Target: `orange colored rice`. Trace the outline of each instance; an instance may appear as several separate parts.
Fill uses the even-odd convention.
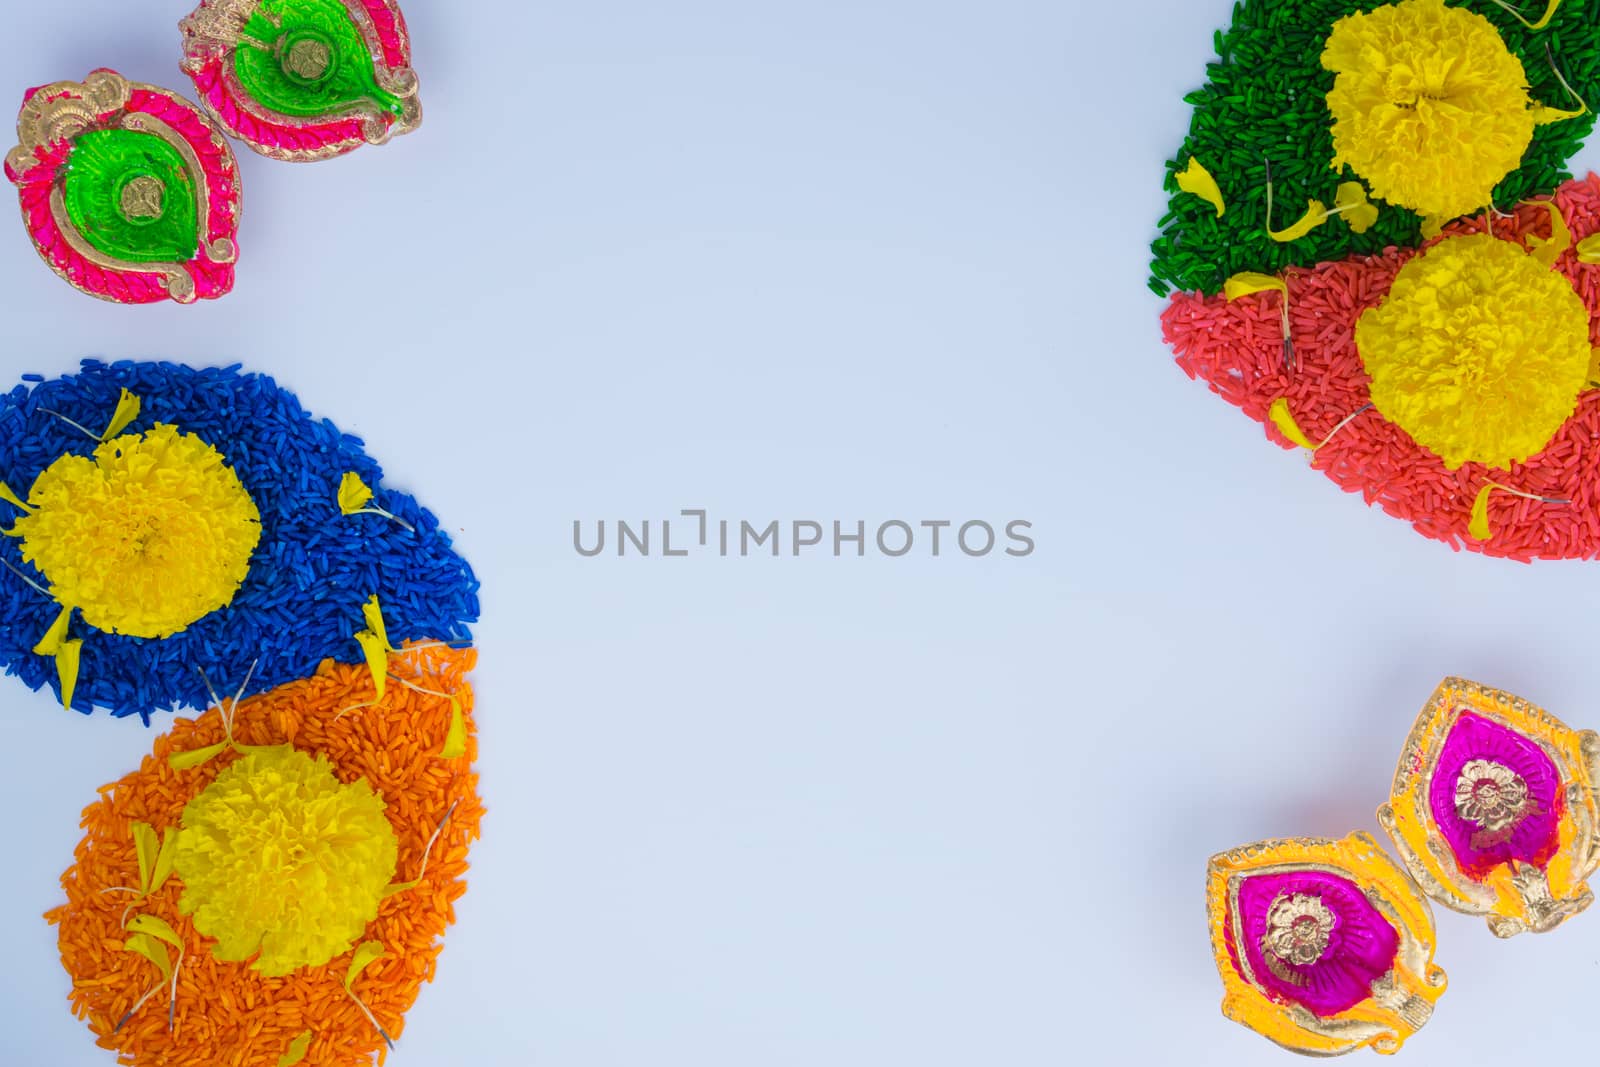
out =
[[[245,963],[219,963],[177,905],[183,887],[176,875],[148,899],[103,889],[138,886],[140,876],[130,823],[143,820],[160,833],[179,824],[183,807],[237,757],[231,750],[192,771],[172,771],[167,756],[224,741],[221,714],[214,708],[195,720],[179,719],[135,772],[104,788],[83,814],[84,837],[61,881],[69,901],[45,916],[58,926],[61,959],[72,980],[71,1006],[123,1065],[176,1067],[274,1067],[296,1037],[309,1028],[315,1034],[303,1063],[309,1067],[353,1067],[383,1060],[384,1041],[342,988],[351,953],[282,978],[264,978]],[[433,979],[442,936],[454,919],[453,902],[466,891],[467,854],[484,814],[472,766],[478,751],[467,680],[477,653],[434,647],[392,658],[391,671],[426,688],[458,695],[468,720],[468,751],[463,759],[439,759],[452,714],[448,700],[416,692],[391,680],[383,702],[334,718],[341,710],[372,700],[373,684],[367,668],[324,662],[314,676],[241,702],[234,725],[235,741],[249,745],[291,743],[304,751],[326,754],[341,783],[365,777],[383,796],[400,845],[396,882],[415,880],[427,843],[453,802],[458,806],[434,846],[422,886],[387,898],[364,937],[384,944],[386,956],[364,969],[352,988],[397,1041],[422,983]],[[177,985],[175,1032],[167,1033],[168,999],[157,992],[115,1035],[112,1027],[161,976],[152,963],[123,948],[125,914],[152,914],[168,922],[187,943]]]

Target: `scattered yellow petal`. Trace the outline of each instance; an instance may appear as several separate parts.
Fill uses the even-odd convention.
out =
[[[1442,235],[1444,224],[1449,221],[1446,217],[1433,215],[1424,215],[1421,220],[1421,234],[1424,239],[1431,239]]]
[[[106,430],[100,437],[102,443],[122,433],[139,415],[142,407],[140,398],[123,387],[111,421]]]
[[[351,992],[353,984],[366,967],[385,955],[384,946],[378,941],[368,941],[360,944],[356,949],[344,980],[344,987],[347,992]]]
[[[390,897],[415,888],[422,883],[419,881],[411,881],[413,882],[397,883],[387,886],[381,895],[382,899],[386,899]]]
[[[1552,236],[1550,238],[1528,237],[1526,243],[1530,254],[1545,267],[1553,268],[1559,257],[1572,247],[1573,236],[1559,207],[1552,200],[1539,202],[1548,208],[1551,219]]]
[[[173,871],[178,835],[178,828],[170,825],[164,832],[162,843],[157,855],[147,894],[155,893],[160,890]]]
[[[1542,18],[1536,22],[1530,23],[1515,7],[1503,0],[1493,0],[1501,7],[1512,15],[1528,29],[1534,31],[1545,29],[1549,25],[1560,6],[1561,0],[1549,0],[1547,8]]]
[[[439,758],[448,759],[456,759],[467,755],[467,734],[462,706],[455,697],[451,697],[452,715],[444,745],[439,754]]]
[[[63,707],[70,710],[74,697],[76,684],[80,669],[82,645],[82,639],[73,639],[62,642],[55,656],[56,668],[60,684]]]
[[[159,849],[159,845],[154,829],[147,823],[136,821],[131,824],[131,831],[134,838],[139,874],[139,885],[141,892],[147,895],[151,892],[151,883]]]
[[[286,1052],[279,1058],[277,1067],[293,1067],[304,1060],[309,1050],[313,1037],[313,1032],[308,1029],[299,1034],[290,1044]]]
[[[1269,417],[1273,424],[1286,438],[1299,447],[1314,451],[1317,446],[1304,433],[1293,418],[1286,398],[1278,397],[1269,407]]]
[[[1346,182],[1339,186],[1336,196],[1336,206],[1354,233],[1363,234],[1377,222],[1379,217],[1379,208],[1370,202],[1365,187],[1359,182]]]
[[[1583,117],[1588,113],[1587,106],[1572,110],[1559,109],[1542,104],[1535,104],[1530,110],[1536,124],[1541,126]]]
[[[1587,264],[1600,264],[1600,232],[1577,243],[1577,256],[1580,262]]]
[[[380,639],[387,650],[396,651],[390,643],[382,613],[379,598],[374,594],[363,606],[363,613],[368,629]]]
[[[1225,201],[1219,186],[1208,170],[1197,159],[1192,156],[1186,169],[1176,175],[1176,179],[1180,190],[1200,197],[1213,205],[1219,218],[1225,214]]]
[[[8,487],[4,482],[0,482],[0,501],[4,501],[13,505],[27,512],[34,510],[23,500]]]
[[[1268,235],[1274,242],[1285,243],[1297,240],[1307,235],[1324,223],[1329,216],[1327,209],[1320,201],[1310,200],[1305,214],[1294,224],[1283,230],[1272,230],[1269,223]]]
[[[229,747],[227,742],[222,742],[205,748],[179,753],[172,754],[169,758],[169,765],[173,770],[182,771],[192,769],[202,765],[219,755]]]
[[[1225,281],[1224,292],[1227,300],[1232,301],[1244,296],[1267,291],[1276,291],[1287,296],[1287,282],[1281,277],[1262,273],[1246,271],[1234,275]]]
[[[1493,535],[1488,516],[1488,503],[1495,486],[1487,483],[1478,493],[1472,506],[1469,524],[1469,535],[1479,541],[1489,541]]]
[[[361,646],[373,678],[376,695],[381,700],[386,690],[388,659],[388,649],[387,642],[377,635],[369,631],[363,631],[356,634],[355,638]]]
[[[168,923],[156,916],[142,913],[130,920],[125,928],[137,934],[144,934],[176,947],[182,952],[185,943]]]
[[[173,966],[169,952],[159,941],[146,933],[136,933],[124,943],[124,949],[138,954],[147,959],[161,971],[164,981],[171,982]]]
[[[55,620],[33,649],[34,654],[42,656],[55,656],[66,639],[73,608],[63,607]]]
[[[355,472],[348,472],[343,475],[338,491],[338,502],[342,513],[347,516],[356,513],[366,506],[373,498],[373,492]]]

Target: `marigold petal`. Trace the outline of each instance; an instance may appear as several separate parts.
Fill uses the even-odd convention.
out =
[[[363,631],[354,635],[364,654],[372,677],[377,698],[381,701],[386,691],[388,664],[388,646],[384,639],[369,631]]]
[[[338,502],[341,512],[347,516],[358,512],[373,499],[373,492],[356,472],[348,472],[343,475],[337,494]]]
[[[33,509],[3,482],[0,482],[0,500],[8,503],[26,512],[31,512]]]
[[[290,1044],[288,1048],[278,1061],[277,1067],[293,1067],[303,1061],[308,1053],[313,1037],[313,1032],[308,1029],[299,1034]]]
[[[443,747],[439,753],[439,758],[448,759],[457,759],[467,755],[467,734],[463,709],[458,699],[451,697],[452,714],[448,731]]]
[[[1353,232],[1360,234],[1364,233],[1378,222],[1379,216],[1379,208],[1370,202],[1364,185],[1359,182],[1345,182],[1338,187],[1335,205]]]
[[[55,655],[56,668],[61,690],[63,708],[70,709],[74,701],[76,683],[79,676],[83,641],[79,639],[63,641]]]
[[[1217,217],[1222,217],[1225,212],[1225,201],[1219,186],[1209,171],[1197,159],[1192,156],[1185,170],[1176,174],[1176,181],[1180,190],[1201,197],[1215,208]]]
[[[384,945],[376,941],[366,941],[356,948],[344,980],[344,987],[347,992],[352,992],[352,986],[361,973],[371,964],[385,955]]]
[[[1280,397],[1273,401],[1269,409],[1269,417],[1273,424],[1286,438],[1299,447],[1314,451],[1317,447],[1301,429],[1293,417],[1286,398]]]
[[[1248,295],[1269,291],[1276,291],[1286,296],[1288,287],[1284,278],[1278,276],[1255,272],[1240,272],[1227,280],[1223,289],[1227,300],[1232,301]]]
[[[1468,534],[1478,541],[1489,541],[1493,535],[1488,516],[1488,505],[1495,486],[1491,484],[1485,484],[1478,493],[1471,509]]]
[[[111,421],[99,440],[106,441],[122,433],[138,416],[142,408],[142,399],[123,387]]]
[[[168,763],[171,769],[179,771],[189,770],[202,765],[221,754],[229,747],[227,741],[203,748],[169,755]]]
[[[147,935],[183,950],[184,944],[183,940],[165,920],[151,914],[141,914],[130,919],[126,928],[135,933]]]
[[[363,613],[368,629],[381,640],[385,648],[394,651],[389,639],[378,596],[373,594],[363,606]]]
[[[156,858],[147,894],[159,892],[173,871],[178,837],[177,827],[169,826],[164,832],[162,842]]]
[[[136,933],[124,942],[124,949],[137,954],[148,960],[158,968],[165,982],[170,982],[172,977],[173,963],[169,952],[160,941],[146,933]]]
[[[1600,264],[1600,232],[1582,240],[1576,245],[1577,257],[1580,262],[1587,264]]]
[[[153,828],[147,823],[135,821],[130,827],[135,844],[136,857],[139,869],[139,889],[147,896],[151,891],[152,878],[160,846]]]
[[[1529,252],[1536,259],[1547,267],[1553,268],[1558,259],[1573,245],[1573,235],[1567,224],[1563,214],[1555,202],[1551,200],[1540,202],[1548,209],[1551,220],[1552,237],[1548,238],[1529,236],[1526,241]]]
[[[73,611],[72,607],[63,607],[51,625],[33,649],[34,654],[42,656],[52,656],[56,655],[67,636],[69,624]]]
[[[1304,215],[1288,228],[1281,230],[1268,230],[1268,236],[1275,242],[1288,243],[1306,236],[1324,223],[1329,216],[1327,208],[1320,201],[1310,200]]]
[[[1542,126],[1583,117],[1588,114],[1587,106],[1576,109],[1561,109],[1542,104],[1535,104],[1530,108],[1530,112],[1536,125]]]
[[[1509,13],[1531,31],[1538,31],[1547,28],[1560,6],[1561,0],[1549,0],[1545,13],[1537,22],[1530,22],[1523,16],[1519,10],[1503,0],[1494,0],[1497,4]]]

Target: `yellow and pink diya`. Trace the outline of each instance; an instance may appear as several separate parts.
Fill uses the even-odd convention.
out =
[[[1207,906],[1215,961],[1224,986],[1223,1014],[1290,1050],[1323,1057],[1368,1048],[1380,1053],[1395,1053],[1430,1020],[1446,986],[1445,972],[1433,962],[1436,939],[1430,902],[1483,918],[1498,938],[1552,931],[1594,902],[1588,880],[1600,867],[1600,734],[1576,730],[1520,697],[1454,677],[1441,683],[1419,714],[1400,754],[1390,797],[1376,812],[1402,862],[1393,862],[1370,834],[1356,833],[1340,841],[1303,838],[1257,842],[1212,857],[1207,878]]]

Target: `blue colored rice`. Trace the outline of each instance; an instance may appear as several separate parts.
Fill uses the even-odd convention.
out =
[[[87,714],[100,707],[119,717],[183,708],[203,708],[210,702],[198,669],[203,668],[219,689],[232,693],[258,659],[251,693],[309,676],[324,658],[355,664],[363,659],[353,634],[364,628],[361,606],[373,594],[380,596],[391,640],[471,641],[468,626],[479,618],[478,582],[434,516],[409,496],[384,488],[381,467],[364,453],[363,441],[304,411],[295,397],[264,375],[240,373],[239,367],[197,369],[169,363],[85,361],[80,373],[48,382],[33,374],[0,401],[0,478],[25,498],[37,475],[64,453],[90,454],[95,442],[39,408],[52,409],[92,429],[105,425],[124,386],[142,398],[143,409],[130,434],[164,422],[201,437],[223,453],[260,510],[263,531],[249,573],[232,603],[166,640],[137,639],[96,631],[74,616],[72,636],[85,638],[74,709]],[[48,685],[60,695],[53,660],[30,651],[61,609],[14,573],[0,567],[0,666],[36,690]],[[375,502],[417,528],[413,532],[377,515],[342,516],[336,489],[346,471],[354,471],[377,492]],[[47,579],[21,558],[19,541],[0,537],[0,556],[47,589]],[[8,526],[17,509],[0,503],[0,515]]]

